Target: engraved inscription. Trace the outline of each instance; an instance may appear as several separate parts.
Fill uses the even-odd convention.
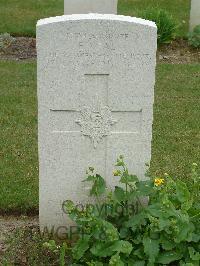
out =
[[[81,115],[80,119],[76,121],[81,127],[81,131],[84,136],[87,136],[91,138],[94,146],[94,148],[96,148],[98,144],[102,139],[102,138],[111,134],[111,126],[118,122],[112,118],[111,110],[110,110],[108,106],[101,106],[98,111],[94,111],[90,108],[88,107],[83,107],[83,108],[80,113]]]

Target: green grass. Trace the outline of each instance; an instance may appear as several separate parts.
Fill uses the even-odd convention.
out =
[[[29,211],[38,209],[38,168],[37,145],[37,115],[36,92],[36,66],[35,62],[28,62],[24,63],[14,62],[0,62],[0,78],[1,82],[0,89],[0,178],[0,211],[11,211],[13,210],[25,213]],[[188,173],[193,162],[199,162],[200,154],[200,132],[199,128],[200,100],[200,92],[199,88],[200,80],[200,65],[174,65],[160,64],[157,68],[157,80],[155,94],[154,124],[153,131],[152,172],[161,175],[165,172],[171,173],[182,178],[188,178]]]
[[[6,32],[10,33],[14,35],[25,36],[35,36],[35,29],[36,23],[38,19],[52,16],[61,15],[63,14],[64,6],[64,0],[0,0],[0,16],[1,20],[0,27],[0,32]]]
[[[62,15],[64,11],[64,0],[0,0],[0,16],[1,20],[0,27],[0,33],[8,32],[14,35],[35,36],[35,29],[36,21],[41,18],[53,16],[58,15]],[[178,34],[182,36],[185,36],[188,30],[189,13],[190,7],[190,0],[119,0],[118,13],[126,15],[136,16],[144,9],[148,7],[158,7],[166,10],[170,12],[177,21],[180,26]]]
[[[188,178],[188,173],[190,173],[191,165],[193,162],[200,163],[200,124],[199,120],[200,114],[200,91],[199,87],[200,81],[200,64],[194,65],[172,65],[164,64],[157,67],[157,78],[155,94],[154,120],[153,135],[152,167],[151,169],[153,173],[159,174],[163,174],[166,172],[182,178]]]
[[[29,210],[38,208],[38,170],[37,147],[37,118],[36,95],[36,65],[32,63],[0,62],[0,107],[0,176],[0,210],[13,210],[25,212]]]
[[[189,22],[190,4],[191,0],[118,0],[119,2],[118,9],[120,14],[127,15],[136,16],[141,13],[144,9],[151,8],[160,8],[165,10],[169,12],[173,17],[177,23],[179,28],[178,27],[177,34],[180,36],[186,36],[187,33],[189,28]]]

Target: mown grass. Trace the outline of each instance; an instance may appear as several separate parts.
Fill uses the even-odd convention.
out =
[[[200,81],[200,64],[192,65],[158,65],[157,70],[157,79],[155,91],[154,123],[153,130],[153,140],[152,163],[151,172],[158,174],[163,174],[166,172],[180,178],[189,178],[190,169],[193,162],[200,163],[200,91],[199,87]]]
[[[36,23],[38,19],[52,16],[61,15],[63,14],[64,6],[64,0],[0,0],[0,16],[1,20],[0,27],[0,32],[7,32],[13,35],[24,36],[35,36],[35,29]]]
[[[34,211],[38,209],[38,168],[37,145],[37,114],[36,91],[36,66],[35,62],[0,62],[0,137],[0,211],[14,211],[24,213]],[[181,178],[189,178],[190,167],[193,162],[199,162],[200,154],[200,124],[199,120],[200,110],[200,92],[199,88],[200,80],[200,65],[174,65],[160,64],[157,68],[157,79],[155,91],[155,98],[153,136],[153,143],[151,172],[161,176],[165,171]]]
[[[139,16],[139,15],[144,9],[153,8],[160,8],[165,10],[169,12],[177,23],[178,27],[177,31],[177,35],[182,37],[186,36],[189,28],[188,24],[189,24],[190,2],[192,1],[188,0],[118,0],[119,4],[118,5],[118,11],[119,13],[124,15]]]
[[[4,33],[7,32],[13,35],[28,36],[35,36],[35,29],[36,21],[39,19],[52,16],[61,15],[64,13],[64,0],[0,0],[0,33]],[[119,0],[118,9],[118,13],[126,15],[137,16],[143,10],[149,7],[155,7],[161,8],[166,10],[173,15],[174,19],[178,22],[179,26],[178,35],[185,36],[188,31],[188,27],[190,4],[190,0]]]
[[[32,63],[0,62],[0,107],[1,105],[0,112],[0,210],[14,210],[25,213],[27,210],[38,209],[38,170],[37,147],[37,117],[36,94],[36,65]]]

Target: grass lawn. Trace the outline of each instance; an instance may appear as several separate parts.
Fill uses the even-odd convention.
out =
[[[173,174],[181,178],[188,178],[188,171],[190,174],[191,165],[193,162],[200,163],[200,93],[199,85],[200,83],[200,64],[194,65],[172,65],[165,64],[157,66],[157,79],[155,93],[154,120],[153,135],[152,167],[151,172],[157,174],[164,174],[165,172]]]
[[[64,0],[0,0],[0,16],[1,20],[0,27],[0,33],[8,32],[14,35],[35,36],[35,29],[36,21],[41,18],[59,15],[62,15],[64,11]],[[187,34],[188,29],[188,25],[190,5],[190,0],[119,0],[118,13],[126,15],[136,16],[144,9],[148,7],[157,7],[162,8],[170,12],[177,21],[180,26],[179,31],[179,35],[183,36]]]
[[[13,62],[0,62],[0,128],[0,210],[9,211],[14,210],[24,212],[38,209],[38,169],[37,146],[37,115],[36,92],[36,66],[35,62],[30,62],[22,63],[11,61]],[[174,65],[160,64],[157,68],[157,78],[155,98],[154,124],[153,133],[153,143],[152,172],[161,175],[165,172],[172,173],[182,178],[186,178],[191,166],[192,162],[199,162],[200,154],[200,124],[199,120],[200,108],[200,92],[199,88],[200,80],[200,65]]]
[[[0,107],[0,163],[0,210],[14,210],[26,212],[24,211],[38,208],[38,170],[37,147],[37,117],[36,94],[36,65],[32,63],[0,62]]]

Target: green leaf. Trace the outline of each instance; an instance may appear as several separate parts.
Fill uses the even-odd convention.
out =
[[[99,196],[103,194],[105,192],[106,186],[105,180],[99,175],[97,173],[96,178],[92,187],[90,191],[90,195],[93,196]]]
[[[89,246],[89,241],[91,236],[87,235],[88,236],[85,236],[77,241],[75,245],[72,250],[73,256],[74,259],[78,260],[83,257],[84,253],[88,250]]]
[[[144,237],[143,240],[144,251],[147,256],[149,257],[149,261],[150,263],[154,263],[157,256],[158,256],[159,252],[159,240],[152,240],[152,239],[148,237]]]
[[[146,216],[144,212],[142,212],[132,217],[126,222],[125,222],[124,226],[126,227],[130,227],[134,232],[140,225],[145,225],[146,221],[145,220]]]
[[[200,253],[196,251],[195,250],[193,247],[189,247],[188,250],[189,250],[190,258],[194,261],[200,261]]]
[[[159,218],[163,218],[163,215],[166,215],[166,212],[163,208],[162,210],[162,205],[160,203],[156,203],[151,205],[150,205],[145,209],[153,216]]]
[[[121,240],[122,241],[118,241],[118,243],[119,247],[115,250],[122,253],[127,254],[129,255],[131,252],[133,248],[131,243],[130,242]]]
[[[133,255],[136,256],[137,256],[137,258],[142,260],[143,258],[144,260],[144,253],[142,248],[137,248],[139,249],[134,250]]]
[[[67,248],[67,244],[65,243],[64,242],[60,249],[60,257],[59,258],[60,266],[65,266],[65,257]]]
[[[134,182],[138,182],[139,181],[137,176],[135,175],[130,175],[130,173],[127,177],[127,181],[130,183]]]
[[[170,226],[170,224],[171,224],[169,219],[165,218],[160,218],[159,220],[158,218],[159,228],[160,230],[164,230],[166,228]]]
[[[109,265],[116,266],[124,266],[124,264],[119,255],[120,254],[114,254],[116,255],[112,256],[109,262]]]
[[[200,241],[200,234],[197,234],[193,233],[192,236],[192,241],[196,243]]]
[[[53,251],[57,250],[57,246],[55,240],[49,240],[49,241],[44,243],[43,246],[44,248],[48,248],[49,250]]]
[[[141,181],[137,184],[138,192],[138,196],[149,196],[153,191],[153,184],[151,180],[147,180],[145,181]]]
[[[101,262],[92,260],[93,261],[88,262],[90,261],[87,261],[86,264],[83,265],[93,266],[103,266],[105,265]],[[76,266],[84,266],[82,265],[84,264],[79,264]],[[73,266],[74,264],[71,265],[70,263],[70,266]]]
[[[183,203],[190,200],[190,193],[188,189],[186,184],[179,180],[177,180],[176,185],[176,193],[178,200],[182,203]]]
[[[194,203],[193,199],[189,199],[191,200],[188,200],[183,203],[182,202],[181,208],[183,211],[187,211],[192,208],[192,207]]]
[[[96,176],[92,175],[89,175],[86,179],[81,182],[88,182],[95,181],[96,180]]]
[[[127,241],[119,240],[121,241],[109,242],[99,242],[95,243],[91,249],[90,250],[93,255],[100,257],[106,257],[111,256],[115,253],[117,252],[119,253],[130,254],[132,250],[132,244]]]
[[[65,213],[69,215],[73,214],[72,215],[72,217],[75,210],[75,205],[71,200],[67,200],[65,201],[64,201],[62,205],[62,209],[64,212]]]
[[[97,266],[103,266],[103,263],[101,262],[95,261],[91,261],[95,264],[92,265]]]
[[[181,263],[181,266],[199,266],[199,264],[189,263]]]
[[[99,257],[106,257],[111,256],[116,252],[113,249],[113,243],[111,242],[105,242],[101,241],[100,243],[100,241],[95,243],[94,244],[90,250],[93,255]]]
[[[177,243],[179,243],[183,241],[190,240],[191,240],[193,235],[194,225],[191,223],[183,221],[180,220],[178,224],[179,228],[179,233],[176,238],[175,241]],[[182,216],[183,218],[183,215]]]
[[[119,234],[117,228],[111,223],[107,221],[103,220],[101,224],[100,238],[101,240],[110,241],[115,241],[119,239]]]
[[[92,187],[90,191],[90,195],[93,196],[98,196],[102,195],[105,192],[106,186],[105,180],[99,175],[97,174],[95,175],[90,175],[84,180],[81,182],[91,182],[93,183]]]
[[[114,195],[117,201],[120,202],[125,200],[126,195],[124,190],[120,187],[116,186],[114,191]]]
[[[121,239],[126,238],[129,234],[130,233],[128,228],[123,227],[121,228],[120,229],[120,237]]]
[[[120,182],[124,184],[133,183],[133,182],[137,182],[139,181],[137,176],[136,175],[132,175],[128,173],[128,170],[124,171],[121,177]]]
[[[142,260],[139,261],[138,259],[138,261],[134,259],[129,259],[128,262],[128,266],[145,266],[145,261],[140,261]]]
[[[160,241],[163,249],[166,250],[172,250],[176,245],[176,243],[175,242],[168,239],[164,238],[163,234]]]
[[[182,255],[177,252],[178,251],[174,252],[172,251],[168,251],[166,252],[160,253],[157,258],[156,261],[157,263],[164,264],[169,264],[174,261],[180,260],[182,256]]]
[[[129,183],[128,182],[128,171],[124,171],[121,177],[120,182],[120,183],[125,184]]]

